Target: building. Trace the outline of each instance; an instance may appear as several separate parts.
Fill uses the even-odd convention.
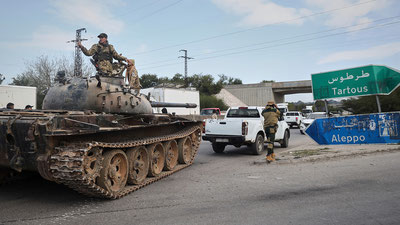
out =
[[[194,103],[198,106],[195,108],[183,108],[167,107],[168,114],[174,112],[178,115],[200,115],[200,96],[198,91],[194,89],[175,88],[159,87],[161,88],[155,87],[157,88],[150,88],[142,89],[140,93],[147,95],[150,93],[150,99],[157,102],[178,103]],[[156,113],[161,113],[162,108],[155,108],[152,110]]]
[[[14,103],[14,108],[17,109],[24,109],[26,105],[32,105],[34,110],[36,107],[36,87],[20,86],[4,85],[0,85],[0,108],[5,108],[8,103],[10,102]]]

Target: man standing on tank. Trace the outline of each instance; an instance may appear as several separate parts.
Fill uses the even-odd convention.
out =
[[[88,50],[80,43],[82,42],[78,42],[78,45],[82,51],[86,56],[93,56],[94,59],[100,70],[104,73],[111,75],[113,70],[112,66],[112,62],[113,58],[117,60],[122,60],[126,61],[130,66],[132,62],[125,57],[117,53],[113,46],[109,44],[107,38],[108,38],[107,34],[103,33],[102,33],[98,35],[99,41],[99,43],[92,45],[92,47]]]
[[[267,162],[271,162],[275,161],[275,155],[273,149],[274,148],[275,134],[277,130],[278,125],[278,120],[280,116],[280,112],[273,101],[269,101],[266,106],[264,110],[263,109],[262,114],[264,118],[264,129],[266,134],[267,140],[267,154],[266,158]]]

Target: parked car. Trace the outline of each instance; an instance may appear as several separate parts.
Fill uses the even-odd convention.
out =
[[[221,113],[220,108],[203,108],[200,113],[200,115],[213,115],[215,113],[217,115],[221,115]]]
[[[206,119],[204,125],[204,134],[202,137],[203,140],[211,142],[213,150],[217,153],[222,153],[227,145],[234,145],[235,147],[239,147],[245,145],[249,146],[253,154],[261,154],[264,149],[264,144],[267,140],[263,126],[264,124],[264,118],[261,114],[264,107],[248,106],[250,107],[231,107],[225,115],[224,119]],[[290,135],[289,127],[285,121],[282,120],[278,122],[278,128],[275,137],[275,142],[278,142],[284,148],[288,147]]]
[[[314,112],[310,114],[309,114],[307,118],[303,119],[303,120],[300,126],[300,132],[301,134],[305,134],[305,131],[310,124],[316,119],[321,118],[327,118],[328,116],[326,112]]]
[[[300,125],[303,119],[303,116],[301,112],[295,111],[288,111],[284,116],[284,120],[287,122],[290,127],[295,126],[300,127]]]

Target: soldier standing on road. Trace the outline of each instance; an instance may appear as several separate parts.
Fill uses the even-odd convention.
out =
[[[113,58],[117,60],[121,60],[126,61],[130,66],[132,62],[125,57],[117,53],[113,46],[109,44],[107,38],[108,38],[107,34],[103,33],[102,33],[98,35],[99,41],[99,43],[92,45],[92,47],[88,50],[80,43],[82,42],[78,42],[78,45],[82,51],[86,56],[93,56],[93,57],[101,72],[111,75],[113,70],[112,66],[112,62]]]
[[[267,140],[267,154],[266,158],[267,162],[271,162],[275,161],[275,155],[273,150],[274,146],[275,136],[277,129],[278,120],[280,116],[280,112],[277,108],[277,107],[273,101],[269,101],[267,104],[266,108],[262,111],[262,114],[264,118],[264,129],[266,134]]]

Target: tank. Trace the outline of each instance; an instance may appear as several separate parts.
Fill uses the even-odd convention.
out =
[[[157,102],[150,102],[150,97],[140,93],[139,89],[135,89],[126,84],[123,76],[98,76],[87,78],[76,77],[66,80],[62,73],[57,73],[56,83],[48,92],[43,102],[43,110],[16,110],[0,109],[0,182],[4,182],[11,173],[26,171],[36,171],[44,178],[67,186],[83,194],[94,197],[117,199],[192,165],[201,140],[202,122],[190,120],[170,114],[153,113],[152,107],[196,107],[195,104],[181,104]]]

